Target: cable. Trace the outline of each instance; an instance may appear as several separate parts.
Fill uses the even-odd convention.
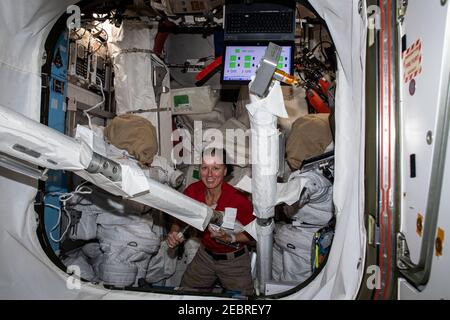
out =
[[[56,224],[52,228],[49,233],[50,239],[57,243],[61,242],[64,238],[71,226],[71,217],[65,207],[68,200],[72,199],[75,194],[92,194],[92,189],[83,185],[89,181],[86,181],[77,186],[77,187],[73,192],[63,193],[59,192],[55,192],[49,193],[43,198],[44,206],[52,208],[58,211],[58,219]],[[67,227],[59,239],[54,239],[52,232],[60,225],[61,221],[61,211],[64,211],[68,219]],[[62,203],[62,207],[58,207],[50,204],[45,204],[45,200],[47,196],[58,196],[58,200]]]
[[[325,54],[324,55],[323,47],[322,38],[323,40],[322,35],[323,26],[324,25],[320,24],[319,32],[319,36],[320,42],[319,42],[321,50],[321,53],[324,58],[327,58]]]
[[[314,53],[315,49],[316,51],[318,47],[321,46],[323,47],[323,43],[327,43],[331,45],[332,47],[333,45],[333,43],[327,40],[323,40],[321,41],[317,44],[315,45],[313,49],[311,49],[311,52]]]
[[[330,60],[330,58],[326,53],[324,50],[323,45],[323,43],[327,42],[327,43],[331,44],[331,48],[332,47],[335,45],[332,42],[328,41],[326,41],[322,40],[322,24],[320,27],[320,32],[321,48],[321,52],[325,59]]]
[[[101,79],[97,74],[96,76],[96,80],[97,78],[100,82],[100,87],[102,95],[102,101],[98,103],[94,106],[88,109],[83,111],[83,115],[84,113],[88,119],[88,124],[90,129],[93,130],[91,122],[91,118],[88,113],[93,110],[99,107],[103,104],[104,104],[106,99],[105,98],[103,87],[103,83]]]
[[[62,241],[70,227],[71,223],[71,218],[66,209],[64,208],[61,210],[61,208],[55,206],[50,204],[45,204],[44,206],[52,208],[56,210],[58,210],[58,218],[57,222],[54,227],[50,230],[49,234],[50,238],[52,241],[57,243]],[[67,217],[68,217],[68,221],[66,229],[63,233],[59,239],[55,239],[52,234],[53,231],[60,225],[61,219],[61,212],[63,210]]]
[[[298,19],[301,20],[301,13],[299,8],[297,4],[296,6],[296,11],[298,15]]]
[[[75,41],[81,40],[84,36],[87,30],[84,28],[78,28],[80,29],[75,29],[71,32],[74,34],[75,34],[77,38],[76,37]],[[77,31],[81,29],[85,30],[84,31],[82,35],[80,36]]]
[[[97,41],[100,43],[100,44],[96,50],[91,53],[91,55],[92,55],[99,51],[101,47],[102,47],[108,42],[109,38],[108,34],[104,28],[102,26],[101,29],[92,36],[92,31],[90,32],[90,36],[89,41],[90,43],[91,36]],[[99,36],[103,33],[106,37],[106,38],[104,42],[99,39]],[[97,32],[98,28],[97,30],[98,25],[101,25],[101,23],[98,23],[98,24],[94,26],[92,30],[96,30]],[[107,46],[106,47],[107,49]]]

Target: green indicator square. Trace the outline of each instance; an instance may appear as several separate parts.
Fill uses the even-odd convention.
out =
[[[244,67],[245,68],[251,68],[251,63],[249,62],[245,62]]]
[[[189,107],[190,105],[189,100],[189,96],[187,95],[179,95],[173,97],[174,101],[174,106],[175,108],[184,107]]]
[[[278,69],[282,69],[283,67],[283,63],[279,63],[277,67]]]
[[[245,56],[245,61],[251,61],[252,57],[250,56]]]
[[[240,53],[240,49],[236,49],[235,53]]]
[[[192,178],[197,179],[199,180],[200,178],[199,169],[194,169],[193,172]]]
[[[236,68],[236,63],[235,62],[231,62],[229,65],[230,68]]]
[[[237,56],[233,55],[230,56],[230,61],[236,61],[237,60]]]
[[[283,57],[281,55],[279,58],[279,62],[283,61]]]

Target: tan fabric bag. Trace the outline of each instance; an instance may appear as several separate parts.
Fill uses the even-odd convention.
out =
[[[292,169],[299,169],[303,161],[309,158],[322,154],[330,143],[332,142],[332,136],[329,121],[329,114],[309,114],[296,120],[293,124],[286,143],[286,154],[287,160]]]
[[[153,161],[153,157],[157,154],[158,148],[156,129],[151,122],[144,118],[136,115],[128,114],[116,116],[105,129],[104,133],[107,140],[116,147],[121,149],[125,149],[129,154],[133,156],[141,163],[149,166]]]

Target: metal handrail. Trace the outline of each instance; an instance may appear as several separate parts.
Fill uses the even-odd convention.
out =
[[[438,116],[435,140],[435,147],[433,157],[430,185],[427,202],[426,215],[419,262],[416,264],[411,261],[408,250],[400,251],[398,261],[401,266],[399,272],[419,290],[428,282],[431,272],[437,224],[439,215],[440,204],[448,141],[449,140],[450,110],[450,58],[447,58],[444,62],[442,70],[444,75],[449,75],[447,81],[443,83],[441,88],[444,93],[447,85],[447,94],[442,97],[438,111]],[[447,39],[443,52],[444,56],[448,57],[450,53],[450,41]],[[406,239],[402,239],[405,243],[407,248]]]

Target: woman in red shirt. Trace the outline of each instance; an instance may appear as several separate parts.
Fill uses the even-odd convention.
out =
[[[201,233],[201,245],[196,255],[188,267],[181,281],[181,287],[192,288],[211,288],[218,279],[223,287],[229,290],[238,291],[248,295],[253,293],[253,285],[251,275],[250,257],[246,244],[252,238],[245,232],[229,235],[223,229],[215,230],[210,227]],[[252,206],[249,200],[240,192],[230,185],[224,182],[224,178],[227,174],[227,166],[225,162],[225,152],[220,149],[211,149],[204,151],[200,168],[201,181],[192,184],[183,192],[190,197],[204,203],[218,211],[224,211],[228,207],[237,209],[236,219],[245,226],[254,219]],[[167,238],[169,247],[174,248],[185,239],[177,237],[180,230],[180,225],[174,223]]]

